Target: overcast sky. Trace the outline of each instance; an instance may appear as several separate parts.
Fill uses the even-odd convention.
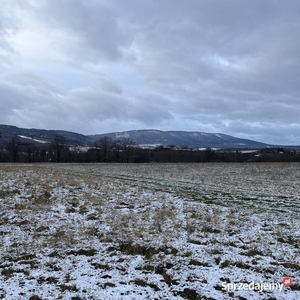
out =
[[[59,129],[91,134],[138,129],[182,130],[224,133],[239,137],[277,144],[300,144],[300,1],[242,0],[33,0],[0,0],[0,123],[28,128]]]

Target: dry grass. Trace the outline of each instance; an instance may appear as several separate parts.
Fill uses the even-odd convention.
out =
[[[222,195],[226,200],[235,198],[227,192],[201,189],[198,196],[194,190],[193,196],[184,198],[182,190],[173,185],[171,179],[180,175],[164,173],[161,169],[157,174],[154,165],[152,172],[140,180],[130,165],[127,169],[111,165],[112,174],[91,176],[99,171],[96,166],[84,166],[83,170],[76,165],[0,165],[0,237],[6,240],[0,247],[2,274],[6,279],[16,277],[20,272],[26,276],[30,273],[23,265],[31,269],[40,269],[40,263],[38,256],[43,255],[50,259],[43,267],[59,273],[61,268],[55,261],[71,256],[85,256],[91,259],[99,253],[113,258],[117,256],[121,271],[126,272],[126,262],[136,256],[142,256],[145,263],[140,269],[147,274],[159,275],[167,288],[175,289],[179,282],[175,275],[189,267],[191,282],[197,282],[205,287],[205,275],[198,276],[193,270],[214,267],[219,268],[220,274],[227,275],[232,268],[267,276],[279,275],[274,268],[276,261],[281,261],[277,265],[281,272],[299,272],[296,262],[292,264],[285,260],[286,249],[289,249],[289,260],[298,261],[299,239],[294,233],[298,227],[297,219],[287,222],[276,222],[266,213],[253,216],[253,210],[238,209],[234,207],[228,207],[206,203]],[[186,288],[180,287],[182,296],[197,299],[200,288]],[[77,288],[69,279],[64,282],[58,282],[62,293],[69,291],[77,293]],[[113,266],[91,260],[90,264],[94,269],[107,271]],[[133,281],[140,286],[161,289],[159,285],[148,282],[146,278]],[[56,277],[50,274],[47,278],[39,279],[39,284],[58,284]],[[163,186],[158,184],[154,179],[157,175],[167,181],[169,175],[170,182]],[[197,179],[203,183],[209,179],[183,173],[189,180]],[[98,285],[109,289],[109,282],[102,283]],[[267,267],[261,269],[260,264],[263,259]],[[116,174],[116,169],[120,168],[120,174]],[[20,268],[15,268],[16,263]]]

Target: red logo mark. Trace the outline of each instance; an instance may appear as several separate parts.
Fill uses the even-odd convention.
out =
[[[284,277],[283,280],[283,285],[287,287],[291,286],[292,284],[292,279],[289,277]]]

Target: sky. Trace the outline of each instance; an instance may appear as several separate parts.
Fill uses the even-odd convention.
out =
[[[57,0],[0,0],[0,124],[13,125],[25,128],[56,129],[72,131],[84,134],[94,134],[141,129],[178,130],[222,133],[272,144],[289,145],[300,145],[300,1],[257,0]]]

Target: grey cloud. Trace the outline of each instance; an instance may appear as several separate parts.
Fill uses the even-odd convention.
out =
[[[300,124],[293,123],[288,125],[286,123],[278,122],[246,122],[242,120],[234,120],[227,124],[227,129],[229,134],[235,133],[242,137],[264,142],[268,141],[270,144],[279,145],[292,145],[299,144],[299,137],[297,134],[300,129]],[[282,137],[284,136],[284,143]]]
[[[91,86],[95,88],[99,89],[99,88],[104,91],[116,94],[122,94],[123,92],[122,87],[112,78],[104,74],[100,74],[94,73],[92,77]]]
[[[131,99],[130,104],[127,108],[130,116],[133,120],[137,120],[147,125],[152,125],[159,124],[163,121],[167,120],[172,119],[172,115],[169,111],[170,101],[162,96],[151,93],[146,94],[135,94],[133,99]]]
[[[25,71],[20,69],[15,76],[3,76],[1,89],[13,99],[12,103],[5,102],[6,111],[11,116],[25,110],[27,116],[22,122],[33,127],[34,120],[41,120],[41,126],[48,127],[54,124],[65,129],[79,128],[86,132],[96,129],[97,124],[108,131],[110,126],[116,130],[150,127],[161,129],[210,130],[246,137],[253,137],[266,142],[283,140],[300,144],[299,127],[300,72],[299,1],[286,2],[271,0],[262,1],[234,0],[227,1],[207,0],[175,0],[157,1],[149,0],[139,1],[133,0],[99,1],[68,0],[20,1],[12,1],[46,31],[55,32],[51,35],[53,48],[58,54],[53,56],[63,65],[71,83],[66,87],[65,79],[58,83],[49,81],[35,71],[31,64],[35,66],[44,61],[25,61]],[[10,8],[10,16],[0,23],[0,47],[5,45],[8,52],[13,51],[7,40],[1,38],[15,21],[17,33],[19,22]],[[82,70],[76,80],[72,70]],[[13,2],[6,1],[8,7]],[[3,60],[8,61],[8,53]],[[24,106],[24,97],[28,104]]]
[[[279,80],[287,81],[284,76],[292,70],[294,64],[299,62],[299,54],[294,49],[299,49],[298,45],[299,41],[297,28],[299,28],[300,22],[298,18],[299,5],[295,3],[290,7],[282,3],[267,1],[262,2],[254,1],[229,1],[225,2],[205,1],[167,2],[171,5],[160,5],[156,2],[156,7],[152,8],[153,14],[146,15],[137,10],[135,15],[141,24],[143,24],[141,18],[145,18],[147,23],[154,23],[146,29],[141,25],[141,31],[136,34],[136,46],[139,50],[136,55],[140,55],[140,61],[136,66],[152,84],[168,81],[184,85],[188,82],[196,83],[199,78],[215,80],[225,84],[236,82],[236,77],[245,77],[245,85],[257,78],[255,84],[259,84],[260,80],[270,76],[270,81],[274,80],[273,89],[277,84]],[[213,58],[220,59],[220,63],[213,63]],[[229,65],[222,67],[222,60]],[[274,71],[279,74],[278,78],[274,75]],[[272,84],[266,82],[270,89]],[[292,58],[290,52],[294,53]]]
[[[81,111],[80,115],[87,119],[100,120],[106,119],[109,120],[115,119],[115,120],[131,122],[132,121],[147,125],[151,125],[159,123],[163,120],[171,118],[171,114],[167,112],[167,100],[162,97],[152,94],[144,95],[134,94],[129,96],[117,95],[118,94],[104,92],[93,88],[85,88],[87,89],[73,90],[67,97],[66,102],[70,104],[71,111]]]
[[[46,120],[50,118],[63,117],[55,102],[53,103],[57,90],[54,88],[44,80],[33,75],[27,74],[12,74],[6,77],[6,81],[2,80],[0,83],[1,105],[0,119],[3,120],[2,123],[13,124],[25,127],[39,127],[45,124],[50,125]]]
[[[11,34],[16,31],[17,27],[13,21],[13,16],[10,15],[10,11],[6,12],[3,8],[0,11],[0,67],[3,63],[4,65],[11,64],[12,64],[17,55],[16,54],[13,49],[10,45],[7,39],[10,35]],[[3,3],[4,8],[8,8],[7,7],[6,3]]]
[[[6,77],[7,82],[0,82],[0,89],[2,109],[0,115],[1,120],[5,123],[13,124],[24,127],[44,127],[48,128],[72,130],[72,126],[77,128],[81,128],[80,132],[87,132],[83,127],[98,120],[102,122],[115,120],[119,122],[128,123],[144,124],[143,126],[159,123],[166,118],[170,118],[170,114],[166,112],[167,100],[156,95],[135,95],[125,96],[119,93],[118,87],[114,85],[108,78],[100,78],[104,81],[104,85],[94,83],[94,87],[89,87],[74,89],[65,95],[62,95],[57,88],[53,86],[43,78],[29,74],[12,74]]]
[[[8,116],[12,113],[12,111],[22,105],[26,102],[26,97],[19,91],[13,86],[6,83],[7,82],[0,81],[1,104],[1,114],[0,112],[1,119],[6,120]]]
[[[120,59],[122,56],[121,48],[128,43],[128,39],[119,26],[118,21],[118,14],[103,2],[98,2],[75,0],[67,0],[63,1],[57,0],[46,1],[44,5],[37,10],[43,17],[46,26],[60,30],[64,30],[70,39],[70,43],[68,50],[69,54],[68,58],[73,59],[72,63],[87,62],[96,62],[107,59],[112,60]]]
[[[45,79],[30,72],[21,72],[19,73],[10,73],[5,76],[4,75],[4,80],[9,83],[13,85],[18,89],[22,88],[26,90],[26,91],[25,95],[40,94],[45,94],[45,95],[53,93],[58,93],[61,91],[56,86]]]

